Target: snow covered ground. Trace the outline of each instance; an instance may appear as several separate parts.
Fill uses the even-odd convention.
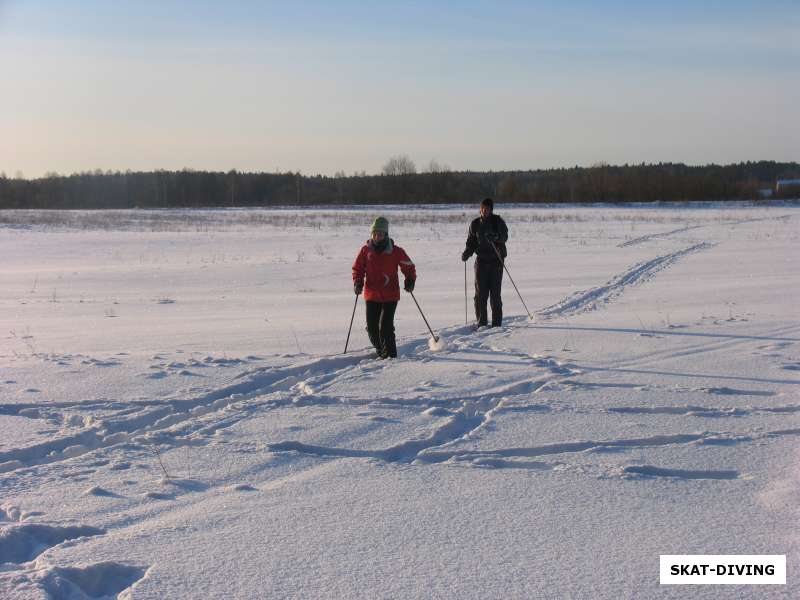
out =
[[[507,276],[504,280],[505,326],[473,333],[465,324],[463,246],[466,228],[478,207],[254,211],[0,212],[0,596],[4,598],[635,598],[798,598],[800,376],[800,209],[788,205],[769,207],[496,207],[510,228],[508,267],[535,320],[529,319]],[[447,347],[431,350],[427,329],[411,298],[404,294],[396,317],[400,357],[390,362],[371,359],[359,300],[348,354],[342,354],[353,304],[350,266],[377,213],[389,217],[392,236],[417,263],[416,299]],[[787,586],[660,586],[660,554],[786,554]]]

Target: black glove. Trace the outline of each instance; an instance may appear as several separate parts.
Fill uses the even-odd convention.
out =
[[[406,278],[404,282],[404,290],[409,293],[413,292],[415,285],[415,279],[410,279]]]
[[[461,256],[462,261],[465,262],[468,260],[471,255],[471,252],[468,250],[464,250]]]
[[[357,281],[355,282],[354,283],[354,291],[356,295],[360,295],[362,292],[364,283],[362,282],[364,281]]]

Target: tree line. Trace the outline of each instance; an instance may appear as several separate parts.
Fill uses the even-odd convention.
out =
[[[800,179],[800,164],[793,162],[758,161],[724,165],[687,166],[681,163],[666,163],[612,166],[602,163],[594,166],[521,171],[452,171],[441,167],[433,160],[426,172],[417,172],[412,162],[403,156],[391,158],[380,175],[338,173],[333,176],[231,171],[217,172],[195,170],[135,172],[94,171],[67,175],[49,174],[42,178],[28,179],[0,174],[0,209],[44,208],[53,209],[304,206],[315,205],[468,203],[490,196],[501,202],[526,203],[565,203],[670,202],[756,200],[764,196],[763,190],[774,190],[777,179]],[[788,189],[772,197],[798,197],[797,189]]]

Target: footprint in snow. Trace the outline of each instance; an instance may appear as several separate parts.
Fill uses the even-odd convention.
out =
[[[697,479],[728,480],[740,478],[740,473],[735,470],[694,470],[663,468],[650,465],[642,465],[640,466],[628,466],[623,469],[623,476],[632,477],[660,477],[678,479]]]
[[[148,492],[143,494],[143,498],[147,500],[174,500],[175,496],[171,494],[164,493],[158,492]]]
[[[370,421],[386,423],[396,423],[399,421],[396,419],[377,415],[374,415],[367,417]]]
[[[131,468],[131,463],[129,462],[121,462],[119,463],[115,463],[110,466],[109,469],[114,471],[127,470]]]
[[[94,486],[84,491],[83,495],[86,496],[107,497],[118,498],[121,496],[110,491],[98,486]]]
[[[162,379],[167,377],[168,373],[164,371],[157,371],[157,372],[149,374],[145,374],[144,377],[148,379]]]
[[[36,575],[40,585],[51,598],[113,598],[121,597],[121,593],[128,589],[145,576],[148,570],[144,567],[127,565],[113,562],[103,562],[97,564],[78,567],[48,567]]]
[[[80,364],[87,365],[91,365],[99,367],[108,367],[119,366],[121,363],[115,360],[102,360],[91,358],[90,359],[82,360]]]
[[[91,536],[104,535],[105,530],[82,525],[65,527],[38,523],[25,523],[3,528],[0,532],[0,564],[9,563],[22,564],[33,560],[47,550],[66,541]]]
[[[178,371],[178,375],[186,377],[203,377],[205,376],[190,371],[185,369]]]
[[[432,407],[422,412],[422,414],[427,416],[431,416],[440,417],[449,416],[453,415],[453,412],[443,407]]]
[[[168,485],[176,487],[186,491],[205,491],[210,487],[208,483],[193,479],[185,479],[165,478],[160,481],[164,485]]]
[[[244,483],[242,484],[237,484],[229,487],[229,491],[249,492],[258,491],[258,489],[249,484]]]
[[[18,507],[9,503],[0,505],[0,522],[23,522],[34,516],[41,516],[45,514],[40,511],[23,511]]]
[[[433,388],[446,387],[446,385],[438,382],[430,381],[424,381],[420,383],[420,386],[426,388]]]
[[[521,469],[547,471],[553,469],[553,466],[547,463],[539,461],[532,461],[510,460],[500,458],[486,457],[478,458],[471,461],[472,466],[477,468],[492,469]]]

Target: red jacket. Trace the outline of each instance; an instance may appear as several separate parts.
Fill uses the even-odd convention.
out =
[[[389,239],[387,246],[381,253],[377,251],[370,240],[362,247],[352,266],[352,277],[354,282],[364,281],[364,297],[366,301],[389,302],[397,302],[400,298],[400,289],[397,271],[399,267],[406,279],[416,279],[416,273],[414,264],[402,248],[393,244],[393,240]]]

